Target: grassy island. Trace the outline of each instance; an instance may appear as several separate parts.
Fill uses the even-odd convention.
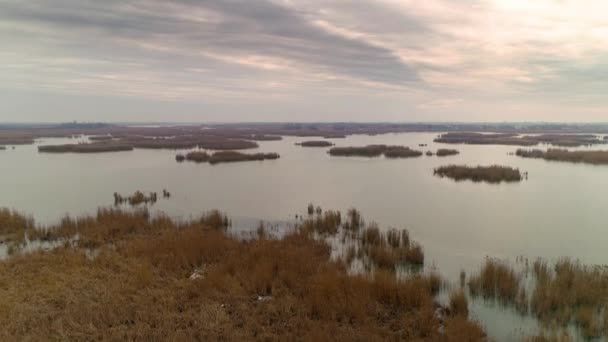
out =
[[[304,147],[329,147],[334,145],[334,144],[328,141],[320,140],[315,140],[311,141],[305,141],[295,144]]]
[[[418,157],[423,155],[424,154],[420,151],[414,150],[407,147],[398,146],[396,147],[388,147],[384,152],[384,156],[388,158],[403,158]]]
[[[459,151],[454,149],[439,149],[436,151],[436,155],[439,157],[447,156],[458,155],[459,153]]]
[[[383,155],[389,158],[398,158],[417,157],[422,155],[423,153],[419,151],[408,148],[410,147],[385,145],[366,145],[368,146],[356,147],[335,147],[330,149],[328,153],[333,156],[352,156],[375,157]]]
[[[438,304],[433,300],[443,281],[435,274],[414,273],[401,277],[389,266],[393,260],[416,260],[420,247],[409,240],[409,235],[395,232],[384,235],[373,225],[363,226],[358,215],[343,217],[338,212],[330,211],[308,217],[279,239],[267,232],[263,224],[252,230],[252,238],[243,240],[231,234],[230,221],[222,212],[213,211],[187,221],[176,221],[164,215],[153,216],[146,210],[125,210],[116,209],[99,209],[97,215],[74,218],[66,217],[56,226],[32,228],[28,221],[16,229],[48,241],[79,235],[79,239],[65,244],[51,251],[19,252],[0,263],[0,302],[2,306],[0,339],[5,340],[213,340],[387,340],[484,341],[486,337],[480,326],[466,317],[466,298],[455,293],[445,315],[437,315]],[[330,243],[318,234],[325,236],[337,236],[347,231],[355,241],[351,253],[332,259]],[[351,274],[347,258],[357,258],[374,260],[376,271]],[[17,222],[17,214],[8,212],[6,221]],[[3,214],[0,210],[0,228],[5,227]]]
[[[561,161],[575,163],[600,164],[608,164],[608,151],[571,151],[564,149],[549,149],[545,151],[537,149],[531,150],[518,149],[515,155],[525,158],[537,158],[552,161]]]
[[[133,151],[133,146],[127,144],[117,143],[111,143],[102,142],[98,143],[89,143],[75,144],[53,145],[48,145],[38,146],[38,152],[57,153],[93,153],[106,152],[129,151]]]
[[[194,151],[186,154],[187,155],[178,154],[175,161],[182,162],[185,160],[200,163],[207,163],[214,164],[230,162],[249,161],[253,161],[272,160],[281,158],[278,153],[259,153],[249,154],[233,151],[220,151],[212,154],[202,151]]]
[[[458,181],[467,180],[471,180],[475,182],[486,182],[490,183],[511,182],[517,182],[522,180],[522,176],[519,170],[510,167],[494,165],[492,166],[478,166],[474,167],[454,165],[440,167],[434,170],[434,174],[440,177],[446,177]]]

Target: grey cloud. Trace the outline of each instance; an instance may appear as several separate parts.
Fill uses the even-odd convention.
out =
[[[276,57],[296,62],[308,67],[311,71],[394,85],[404,85],[420,81],[415,70],[402,62],[391,51],[360,40],[351,39],[327,32],[307,21],[304,14],[268,1],[233,0],[229,1],[195,0],[183,0],[170,2],[181,5],[185,11],[201,9],[213,12],[219,17],[220,21],[201,22],[173,16],[162,12],[167,3],[151,1],[95,1],[79,0],[41,1],[32,0],[27,2],[0,2],[0,20],[40,25],[49,29],[62,29],[70,32],[76,41],[62,42],[63,46],[71,46],[75,51],[66,52],[80,54],[79,45],[110,44],[118,37],[145,41],[164,39],[170,44],[180,46],[186,51],[191,50],[194,54],[199,51],[234,57],[256,55]],[[115,46],[109,46],[119,59],[122,54],[129,55],[133,51],[117,50]],[[191,67],[201,62],[210,63],[205,58],[190,61]]]

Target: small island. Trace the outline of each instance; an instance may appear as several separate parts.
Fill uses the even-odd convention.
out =
[[[417,157],[423,154],[421,151],[413,150],[408,147],[401,146],[379,145],[366,145],[368,146],[356,147],[335,147],[329,150],[328,153],[333,156],[352,156],[375,157],[383,155],[388,158],[400,158]]]
[[[608,164],[608,150],[588,151],[571,151],[564,149],[549,149],[545,151],[537,149],[530,150],[518,149],[515,154],[520,157],[527,158],[536,158],[551,161],[561,161],[575,163],[598,164]]]
[[[440,157],[456,155],[460,154],[459,153],[459,151],[454,149],[438,149],[436,153],[437,156]]]
[[[498,183],[503,182],[518,182],[522,180],[522,175],[519,170],[511,167],[495,165],[489,166],[474,166],[476,167],[453,165],[449,165],[434,169],[434,175],[441,177],[446,177],[456,181],[469,180],[476,182]]]
[[[422,155],[423,154],[421,151],[413,150],[408,147],[396,146],[398,147],[391,147],[387,148],[384,153],[385,157],[390,158],[403,158],[418,157]]]
[[[327,147],[334,146],[334,144],[328,141],[320,140],[315,140],[313,141],[305,141],[295,144],[303,147]]]
[[[276,160],[280,158],[279,154],[275,153],[259,153],[249,154],[233,151],[221,151],[210,154],[204,151],[195,151],[185,154],[187,155],[180,154],[176,155],[176,162],[190,161],[198,163],[205,163],[214,164],[230,162],[249,161]]]
[[[53,153],[95,153],[106,152],[129,151],[133,151],[133,146],[125,144],[119,143],[110,143],[103,142],[99,143],[86,143],[74,144],[54,145],[50,145],[38,146],[38,152]]]

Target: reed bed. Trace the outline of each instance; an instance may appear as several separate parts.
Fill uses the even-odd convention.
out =
[[[47,227],[53,239],[62,234],[79,234],[78,242],[55,249],[14,256],[0,263],[0,304],[0,339],[5,340],[179,340],[374,340],[483,341],[486,337],[479,325],[460,315],[440,318],[435,314],[434,294],[439,290],[440,279],[435,275],[416,274],[403,278],[390,271],[351,275],[343,261],[330,258],[330,247],[324,239],[315,238],[316,234],[300,225],[279,240],[264,234],[258,239],[239,240],[226,230],[226,214],[211,212],[189,221],[175,221],[165,216],[152,217],[144,210],[127,211],[101,208],[96,215],[64,219],[59,225]],[[337,214],[326,210],[326,225],[335,225]],[[86,251],[91,248],[97,250],[93,257]]]

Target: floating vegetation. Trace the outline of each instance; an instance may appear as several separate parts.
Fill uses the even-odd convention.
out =
[[[119,143],[100,142],[98,143],[83,143],[75,144],[53,145],[49,145],[39,146],[38,149],[39,152],[51,153],[95,153],[106,152],[129,151],[133,151],[133,146],[125,144]]]
[[[198,163],[207,163],[213,164],[244,161],[253,161],[272,160],[281,158],[278,153],[261,153],[249,154],[233,151],[220,151],[212,154],[202,151],[194,151],[186,154],[185,156],[180,154],[176,155],[176,160],[179,162],[186,160]]]
[[[334,146],[334,144],[328,141],[320,140],[315,140],[311,141],[305,141],[295,144],[304,147],[327,147]]]
[[[518,149],[515,154],[518,156],[525,158],[537,158],[552,161],[561,161],[575,163],[600,164],[608,164],[608,150],[602,151],[571,151],[564,149],[549,149],[545,151],[537,149],[531,150]]]
[[[517,182],[522,180],[522,175],[518,169],[510,167],[496,165],[490,166],[474,166],[476,167],[453,165],[444,166],[434,169],[434,174],[440,177],[446,177],[458,181],[467,180],[471,180],[475,182],[486,182],[490,183],[511,182]]]
[[[378,145],[368,145],[361,147],[335,147],[330,149],[328,153],[333,156],[353,156],[376,157],[383,155],[389,158],[400,158],[417,157],[422,155],[422,152],[410,149],[410,148],[402,146]]]
[[[439,149],[436,151],[436,155],[439,157],[450,156],[459,154],[459,151],[454,149]]]
[[[2,307],[0,339],[5,340],[77,340],[85,336],[94,340],[196,340],[248,340],[252,339],[287,340],[408,340],[483,341],[486,336],[478,324],[467,319],[460,304],[454,304],[454,315],[437,316],[434,298],[442,281],[436,274],[415,273],[404,277],[384,268],[360,274],[351,274],[343,260],[331,258],[331,246],[304,222],[278,240],[263,232],[253,239],[242,240],[231,234],[226,215],[216,211],[188,221],[177,221],[162,215],[152,217],[146,210],[100,209],[96,215],[65,219],[60,223],[44,230],[49,239],[78,235],[78,241],[52,250],[18,255],[0,263],[0,301]],[[96,250],[94,258],[88,252],[92,247]],[[393,250],[387,243],[384,248]]]

